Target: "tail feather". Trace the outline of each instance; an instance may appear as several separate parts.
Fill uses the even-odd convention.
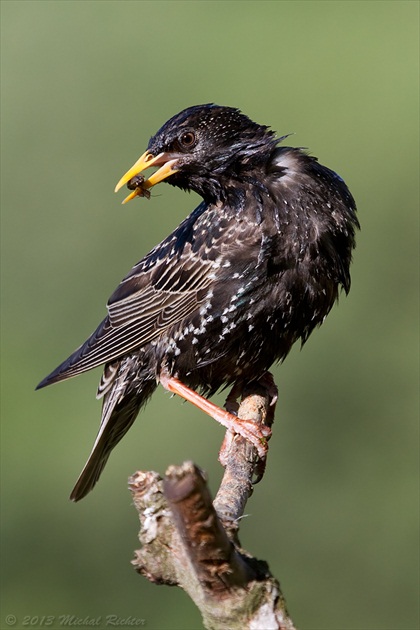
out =
[[[74,501],[78,501],[91,491],[97,482],[113,449],[126,433],[132,425],[138,413],[140,406],[139,397],[135,395],[131,396],[122,400],[113,410],[103,426],[102,424],[97,438],[87,461],[70,495],[70,499]]]
[[[93,447],[88,459],[70,495],[71,500],[78,501],[91,491],[97,482],[113,449],[128,431],[136,418],[140,409],[147,401],[157,387],[155,379],[144,380],[142,389],[125,393],[128,382],[126,378],[128,370],[124,370],[120,367],[112,387],[106,392],[104,396],[101,425]]]

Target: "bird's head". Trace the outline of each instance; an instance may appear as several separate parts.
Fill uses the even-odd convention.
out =
[[[237,109],[209,104],[192,107],[184,110],[166,122],[150,140],[146,151],[118,182],[116,192],[126,183],[134,191],[123,201],[127,201],[136,196],[147,196],[150,188],[164,180],[173,185],[188,190],[194,190],[207,199],[220,199],[224,187],[229,185],[229,180],[237,180],[267,159],[278,141],[273,132],[265,126],[256,124]],[[146,169],[153,166],[160,168],[146,180],[139,175]]]

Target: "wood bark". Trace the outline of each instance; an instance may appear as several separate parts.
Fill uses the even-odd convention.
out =
[[[180,466],[170,466],[163,479],[155,472],[137,472],[128,480],[141,525],[139,537],[142,548],[135,552],[134,566],[138,572],[154,583],[180,586],[185,590],[200,610],[205,628],[212,630],[272,630],[294,630],[278,580],[271,575],[267,563],[254,557],[242,548],[239,539],[239,525],[248,499],[251,495],[255,484],[264,474],[265,463],[259,459],[255,448],[241,436],[227,433],[221,452],[225,472],[214,502],[211,497],[204,472],[192,462],[186,462]],[[272,426],[277,395],[271,375],[267,374],[264,378],[249,385],[243,392],[237,417]],[[233,402],[230,396],[227,403],[232,407]]]

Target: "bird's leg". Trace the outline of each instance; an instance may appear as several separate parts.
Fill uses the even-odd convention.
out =
[[[275,407],[278,397],[278,389],[274,381],[273,375],[269,372],[266,372],[257,380],[267,391],[269,398],[269,403],[270,407]],[[225,408],[230,412],[236,415],[239,408],[238,398],[243,394],[243,383],[239,382],[236,382],[227,397],[225,403]],[[226,467],[226,465],[235,434],[228,430],[225,435],[224,439],[219,452],[219,460],[222,466]],[[263,476],[265,467],[265,458],[260,458],[259,466],[261,474],[258,474],[255,483]],[[274,409],[271,413],[274,414]]]
[[[159,378],[160,382],[165,389],[180,396],[194,405],[209,415],[233,433],[238,433],[253,444],[261,458],[265,457],[268,449],[267,440],[271,434],[271,429],[264,425],[256,425],[252,420],[241,419],[219,407],[182,383],[179,379],[170,375],[166,368],[162,368]]]
[[[228,412],[236,416],[239,409],[238,399],[242,393],[243,387],[240,382],[236,382],[230,391],[225,401],[225,407]],[[218,457],[219,461],[223,467],[226,467],[227,460],[227,456],[231,448],[234,439],[235,433],[228,429],[225,434],[222,444],[220,448]]]
[[[262,386],[266,388],[267,391],[270,398],[270,406],[275,406],[277,402],[278,398],[278,388],[275,383],[273,375],[268,371],[263,374],[264,375],[257,380]]]
[[[233,386],[228,395],[225,401],[224,405],[227,411],[235,415],[237,414],[239,407],[238,399],[241,395],[243,390],[243,384],[240,382],[236,382]]]
[[[231,449],[234,442],[235,432],[234,434],[231,430],[227,430],[223,439],[223,441],[219,450],[218,459],[220,463],[223,467],[226,467],[228,459],[228,455]],[[264,458],[267,456],[264,454]]]

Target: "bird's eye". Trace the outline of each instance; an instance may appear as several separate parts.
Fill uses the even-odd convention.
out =
[[[196,137],[194,133],[191,131],[189,131],[184,133],[179,137],[179,141],[182,147],[186,148],[190,148],[194,145],[196,141]]]

